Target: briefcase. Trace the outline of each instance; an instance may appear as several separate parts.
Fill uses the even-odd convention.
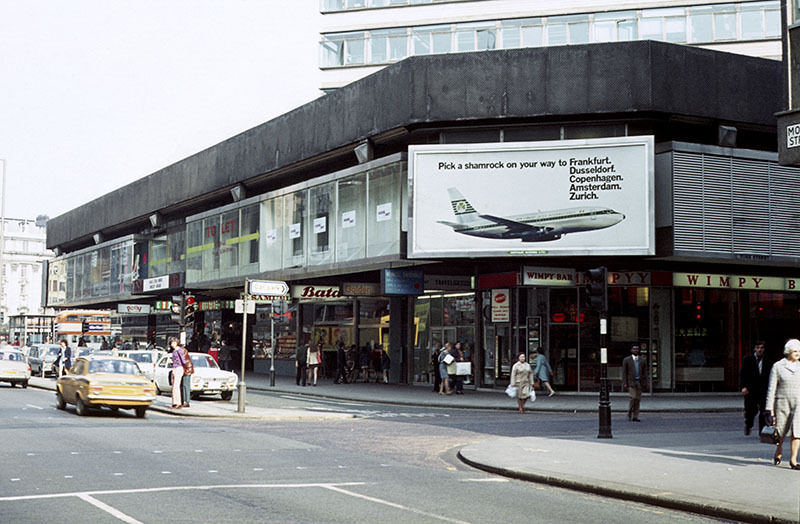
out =
[[[773,426],[764,426],[760,432],[760,441],[763,443],[772,444],[774,445],[778,443],[780,437],[777,429]]]

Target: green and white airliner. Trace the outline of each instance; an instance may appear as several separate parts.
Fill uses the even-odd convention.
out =
[[[478,213],[457,188],[450,187],[448,192],[456,222],[441,220],[437,221],[452,228],[455,232],[471,236],[496,239],[518,239],[524,242],[537,242],[558,240],[565,234],[583,232],[607,228],[615,225],[625,219],[625,214],[607,208],[590,206],[570,208],[505,217]]]

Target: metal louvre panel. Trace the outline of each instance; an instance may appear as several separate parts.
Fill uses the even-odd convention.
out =
[[[733,246],[733,251],[737,253],[747,253],[768,255],[770,251],[769,241],[770,223],[770,212],[769,208],[770,196],[769,163],[765,161],[733,158],[731,164],[732,168]]]
[[[705,239],[704,243],[706,251],[733,252],[733,236],[732,229],[733,218],[731,196],[732,196],[731,161],[729,157],[721,157],[710,155],[703,155],[703,204],[704,226],[703,232]]]
[[[796,193],[800,176],[800,171],[796,168],[785,167],[770,163],[769,167],[770,189],[771,199],[769,203],[769,219],[770,225],[769,232],[770,254],[796,257],[800,256],[800,210],[796,202]]]
[[[674,249],[688,251],[703,251],[704,245],[702,233],[704,229],[702,203],[703,186],[702,181],[702,156],[695,154],[674,151],[673,156],[673,223]]]

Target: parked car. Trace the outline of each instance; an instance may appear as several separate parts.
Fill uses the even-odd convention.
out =
[[[18,383],[24,388],[28,387],[28,382],[31,376],[31,369],[24,354],[20,351],[13,349],[9,347],[0,348],[0,382],[9,382],[13,388]]]
[[[158,349],[149,351],[145,350],[121,351],[119,352],[119,356],[129,358],[137,362],[142,373],[150,380],[154,380],[156,364],[160,358],[167,354],[163,349],[158,348]]]
[[[220,394],[223,400],[230,400],[237,386],[238,378],[235,373],[221,370],[214,358],[205,353],[190,353],[194,370],[191,380],[191,397],[195,399],[202,395],[211,395]],[[155,372],[156,393],[171,391],[172,377],[171,369],[172,363],[171,354],[167,354],[158,361]]]
[[[28,361],[31,367],[31,373],[34,375],[44,377],[48,374],[57,375],[58,371],[57,366],[54,366],[59,354],[60,348],[59,344],[36,344],[31,346],[28,356]]]
[[[108,407],[115,411],[119,409],[133,409],[138,418],[144,418],[147,409],[155,399],[155,389],[153,383],[143,376],[137,364],[132,359],[109,356],[90,356],[77,358],[73,366],[67,374],[57,379],[56,388],[56,407],[64,410],[67,404],[75,404],[78,416],[86,415],[90,408]]]

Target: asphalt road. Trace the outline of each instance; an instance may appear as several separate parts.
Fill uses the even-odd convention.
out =
[[[550,432],[583,438],[596,430],[596,419],[586,414],[525,414],[390,406],[310,400],[277,394],[249,394],[248,401],[274,407],[303,405],[318,410],[354,410],[358,418],[341,421],[303,422],[236,421],[220,419],[188,419],[150,412],[144,421],[128,413],[104,411],[78,418],[71,406],[65,411],[55,410],[53,392],[0,386],[0,522],[30,523],[53,522],[133,523],[188,522],[288,522],[299,523],[344,522],[348,523],[405,522],[529,523],[534,522],[629,522],[634,523],[719,522],[699,516],[493,476],[467,467],[455,458],[461,445],[496,437]],[[654,438],[676,421],[673,414],[618,431],[653,431]],[[712,426],[730,424],[732,415],[709,415],[701,421]]]

